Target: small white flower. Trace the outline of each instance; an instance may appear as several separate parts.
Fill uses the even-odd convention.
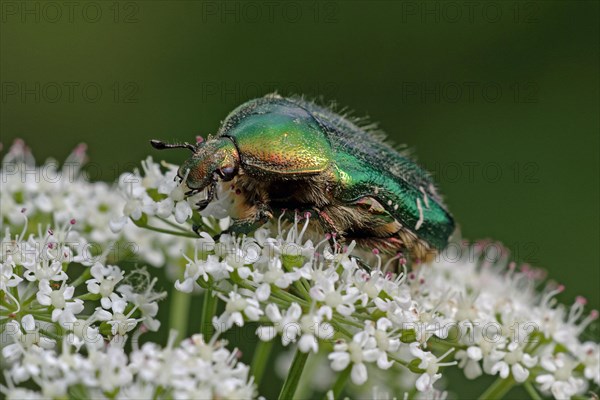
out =
[[[182,224],[193,215],[193,211],[186,197],[185,193],[189,190],[185,184],[187,176],[187,173],[179,183],[179,179],[170,179],[166,177],[163,178],[158,185],[158,192],[162,194],[166,194],[168,197],[157,203],[157,215],[163,218],[167,218],[173,215],[178,223]],[[157,184],[153,183],[151,187]]]
[[[284,289],[288,287],[296,280],[301,279],[296,272],[287,272],[283,269],[283,265],[279,257],[274,257],[269,259],[264,269],[259,270],[255,270],[253,275],[256,282],[263,282],[274,285],[280,288]]]
[[[15,266],[13,260],[12,262],[12,257],[9,256],[5,262],[0,262],[0,290],[7,291],[8,288],[17,286],[23,279],[17,275],[13,271]]]
[[[234,324],[240,327],[244,325],[244,316],[251,321],[257,321],[264,313],[261,309],[258,301],[251,297],[244,297],[236,291],[229,292],[229,297],[219,296],[226,304],[224,313],[218,317],[214,317],[213,321],[213,325],[218,332],[223,332],[231,328]]]
[[[62,281],[67,279],[67,275],[63,270],[61,261],[53,261],[46,259],[36,259],[32,262],[24,262],[23,265],[27,270],[23,275],[26,280],[31,281],[40,281],[44,280],[53,281]]]
[[[64,281],[60,286],[58,290],[53,290],[47,280],[43,280],[39,282],[39,290],[36,296],[39,303],[46,306],[52,306],[53,308],[51,317],[53,322],[57,322],[65,312],[69,315],[76,315],[83,311],[84,308],[83,301],[79,299],[72,299],[75,287],[66,285]]]
[[[156,212],[156,204],[146,192],[146,188],[140,185],[140,176],[134,173],[125,173],[120,176],[118,185],[126,200],[123,209],[123,216],[137,220],[139,220],[144,213],[152,215]]]
[[[94,315],[86,320],[74,318],[74,317],[67,321],[62,322],[62,326],[68,333],[65,340],[69,344],[73,346],[78,350],[85,344],[90,350],[99,350],[104,344],[104,338],[100,333],[98,328],[92,325],[96,319],[95,313]],[[110,312],[109,315],[105,320],[110,319]]]
[[[178,279],[175,283],[175,287],[176,289],[185,293],[190,293],[195,289],[201,287],[196,283],[200,277],[206,282],[210,279],[206,268],[209,262],[199,258],[198,249],[198,243],[196,242],[194,249],[194,258],[192,259],[183,253],[182,255],[187,261],[184,273],[183,282]]]
[[[503,359],[492,366],[491,371],[492,374],[498,374],[505,380],[511,372],[515,380],[520,383],[525,381],[529,376],[530,372],[528,368],[534,367],[537,363],[537,357],[533,357],[527,353],[524,352],[523,346],[516,342],[511,342],[507,347],[507,351]]]
[[[321,273],[316,280],[316,284],[311,288],[310,293],[311,297],[316,300],[323,303],[332,309],[345,316],[350,316],[355,310],[355,303],[360,296],[360,292],[356,288],[339,285],[336,289],[336,283],[339,279],[336,273],[326,275]]]
[[[38,346],[44,349],[50,349],[55,347],[55,340],[49,338],[41,334],[34,318],[31,314],[26,314],[21,320],[20,324],[16,321],[9,321],[4,328],[6,335],[14,342],[5,346],[2,350],[2,354],[6,359],[14,360],[24,353],[27,349],[33,346]]]
[[[423,351],[420,347],[420,344],[415,342],[410,344],[410,353],[422,361],[418,364],[418,368],[424,370],[421,376],[417,380],[415,384],[416,388],[421,392],[431,390],[434,383],[441,378],[442,374],[439,372],[439,368],[443,366],[448,366],[455,365],[457,362],[439,362],[455,349],[451,349],[441,356],[437,357],[430,352]]]
[[[539,385],[541,390],[546,393],[550,392],[557,399],[567,399],[585,390],[586,386],[585,381],[581,378],[574,378],[573,371],[577,365],[576,361],[564,353],[559,353],[555,355],[546,355],[541,357],[540,364],[549,373],[541,374],[536,377],[536,381]]]
[[[302,333],[298,342],[298,347],[301,351],[306,353],[311,351],[318,352],[318,339],[327,340],[332,338],[334,334],[334,330],[332,325],[326,321],[323,320],[323,314],[318,310],[315,312],[303,315],[300,319],[300,326]]]
[[[13,270],[15,266],[11,256],[8,256],[6,262],[0,264],[0,293],[5,293],[10,302],[14,303],[14,304],[18,312],[20,309],[20,305],[18,299],[12,295],[8,288],[16,287],[20,283],[24,280],[14,273]]]
[[[579,348],[577,352],[578,357],[581,362],[584,366],[584,375],[588,380],[592,381],[598,385],[600,385],[600,347],[597,343],[591,342],[584,342]]]
[[[106,320],[109,325],[111,325],[111,331],[112,335],[118,335],[123,336],[134,329],[137,325],[140,320],[131,317],[134,310],[131,310],[128,314],[124,314],[127,303],[123,300],[112,301],[112,315]]]
[[[128,302],[132,304],[141,312],[144,325],[151,331],[157,331],[159,328],[161,323],[156,317],[159,309],[157,301],[166,297],[166,292],[156,293],[153,290],[158,278],[154,278],[148,283],[143,292],[136,292],[131,285],[121,285],[118,290]],[[141,271],[137,273],[142,276],[146,281],[151,280],[146,271]]]
[[[393,363],[384,363],[380,362],[382,351],[377,346],[377,340],[366,331],[361,331],[354,335],[352,340],[348,344],[344,341],[339,342],[334,345],[334,352],[330,353],[328,357],[331,361],[331,366],[333,370],[340,371],[346,369],[350,363],[352,363],[351,376],[352,382],[358,385],[364,384],[367,379],[367,368],[364,362],[371,363],[377,361],[380,368],[385,369],[390,368]]]
[[[100,262],[91,267],[91,273],[93,278],[86,281],[88,292],[101,295],[101,303],[103,308],[108,309],[112,307],[112,302],[118,299],[114,294],[115,286],[124,278],[124,273],[116,266],[110,266],[112,265],[103,266]]]
[[[285,211],[279,218],[277,233],[276,238],[266,238],[262,244],[264,244],[263,253],[269,257],[276,255],[292,257],[301,257],[305,259],[311,258],[314,253],[315,248],[311,240],[303,240],[310,221],[310,212],[302,216],[295,212],[295,221],[288,230],[282,229],[281,221],[285,215]],[[304,219],[303,227],[299,227],[300,221]]]
[[[400,341],[397,334],[389,330],[393,328],[393,323],[388,319],[384,317],[378,319],[374,325],[371,321],[366,321],[365,331],[375,338],[377,346],[381,351],[376,364],[382,369],[387,369],[391,367],[393,363],[388,360],[387,353],[394,353],[400,348]]]
[[[300,307],[297,303],[292,303],[282,316],[281,312],[276,304],[267,304],[265,312],[267,317],[273,322],[274,326],[265,326],[257,328],[257,334],[262,341],[271,341],[276,334],[281,334],[282,345],[287,346],[289,343],[296,342],[297,337],[301,335],[301,328],[298,321],[302,314],[302,311]]]
[[[457,351],[455,357],[459,362],[458,366],[463,369],[465,376],[469,379],[474,379],[480,376],[484,372],[488,374],[492,374],[491,370],[494,365],[503,358],[506,352],[502,351],[506,344],[506,339],[498,334],[494,334],[490,331],[484,331],[480,325],[474,325],[468,322],[459,325],[461,338],[461,342],[468,347],[464,350]],[[480,363],[483,362],[483,369]]]

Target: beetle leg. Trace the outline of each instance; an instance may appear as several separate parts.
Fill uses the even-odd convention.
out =
[[[208,188],[207,194],[207,198],[196,203],[197,207],[198,207],[198,211],[200,211],[204,210],[213,199],[215,194],[216,188],[216,182],[213,182]]]
[[[325,211],[321,211],[321,210],[317,208],[313,208],[317,216],[325,231],[325,232],[330,233],[338,233],[338,230],[333,220]]]
[[[199,237],[200,235],[200,230],[202,227],[201,225],[193,223],[192,225],[192,229],[194,233],[196,233]]]
[[[366,261],[359,257],[353,255],[352,258],[353,258],[357,261],[356,262],[360,267],[368,272],[371,272],[373,269]]]
[[[242,219],[238,220],[234,220],[231,226],[227,229],[214,237],[213,239],[217,240],[221,234],[247,234],[252,232],[267,222],[274,216],[271,211],[266,205],[262,204],[258,206],[258,210],[253,218]]]
[[[345,238],[341,230],[337,226],[334,221],[328,213],[317,208],[313,208],[325,232],[331,234],[329,241],[332,248],[344,246],[343,245],[345,242]]]
[[[194,195],[200,192],[200,190],[198,189],[192,189],[188,191],[183,194],[187,197],[195,196]]]

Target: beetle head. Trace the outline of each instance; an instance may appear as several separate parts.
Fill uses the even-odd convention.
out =
[[[239,155],[235,146],[231,139],[224,137],[218,137],[193,145],[187,143],[175,145],[170,145],[157,140],[152,140],[151,143],[153,147],[159,150],[173,148],[187,148],[193,152],[192,157],[185,161],[179,169],[177,174],[180,180],[186,180],[186,184],[193,193],[201,191],[208,187],[213,190],[215,185],[219,179],[226,181],[232,180],[237,174],[239,170]]]

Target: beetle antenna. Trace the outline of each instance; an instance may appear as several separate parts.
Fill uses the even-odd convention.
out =
[[[162,141],[153,139],[149,142],[155,149],[160,150],[178,148],[186,148],[194,152],[196,151],[196,146],[193,145],[186,142],[182,144],[168,144]]]

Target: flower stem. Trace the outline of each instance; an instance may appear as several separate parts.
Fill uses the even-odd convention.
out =
[[[184,293],[177,290],[173,290],[171,298],[170,311],[170,317],[169,324],[171,329],[177,330],[178,334],[178,340],[179,340],[187,335],[188,317],[191,297],[188,293]]]
[[[302,373],[306,362],[310,353],[304,353],[297,349],[293,360],[291,365],[287,376],[280,393],[278,399],[281,400],[289,400],[293,399]]]
[[[281,289],[277,287],[273,287],[273,295],[275,295],[279,296],[282,300],[287,301],[290,303],[296,302],[300,305],[308,306],[309,303],[305,300]]]
[[[352,334],[341,325],[339,321],[334,318],[331,322],[335,330],[336,330],[343,335],[350,339],[354,336]]]
[[[71,286],[77,287],[91,277],[91,267],[87,267],[78,278],[75,279],[71,284]]]
[[[205,340],[209,341],[212,336],[214,332],[214,326],[213,328],[212,320],[216,313],[218,304],[218,300],[217,296],[214,296],[212,290],[209,289],[205,291],[203,301],[201,319],[200,332],[202,333]]]
[[[333,393],[333,399],[339,399],[342,393],[351,372],[351,365],[344,370],[339,373],[337,378],[331,390]]]
[[[345,318],[342,316],[333,315],[333,320],[334,320],[339,323],[351,326],[358,328],[364,328],[364,324],[361,324],[357,322],[349,320],[347,317]]]
[[[299,297],[306,299],[310,299],[311,298],[309,293],[300,281],[296,281],[294,282],[293,283],[293,288],[295,288],[298,296]]]
[[[148,225],[146,225],[142,228],[161,233],[169,234],[175,236],[179,236],[191,238],[196,239],[198,238],[198,236],[194,234],[190,234],[182,232],[169,230]]]
[[[192,228],[190,227],[187,229],[186,229],[180,225],[174,223],[165,218],[157,217],[157,219],[170,226],[178,231],[189,234],[190,233]]]
[[[400,365],[401,365],[407,368],[409,367],[409,363],[396,357],[391,355],[392,354],[388,354],[388,357]]]
[[[499,378],[481,395],[479,397],[480,400],[485,400],[489,399],[492,400],[501,399],[516,383],[512,375],[505,379]]]
[[[263,375],[270,356],[274,341],[259,341],[254,353],[251,366],[251,371],[255,381],[257,387],[259,387]]]
[[[533,400],[542,400],[542,398],[536,390],[532,383],[530,382],[526,382],[524,385],[525,388],[528,393]]]

